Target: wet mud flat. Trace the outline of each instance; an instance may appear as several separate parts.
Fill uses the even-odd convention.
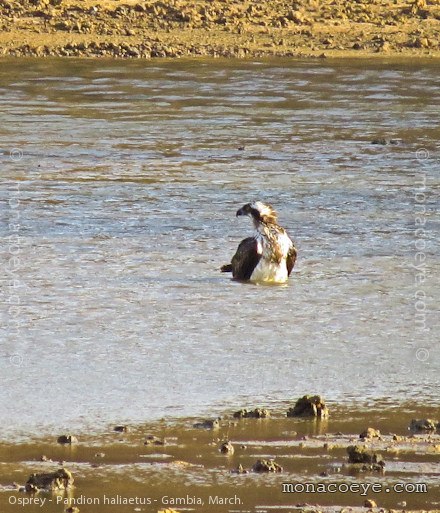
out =
[[[15,511],[81,512],[178,511],[242,512],[287,511],[389,511],[440,510],[440,433],[437,419],[431,424],[419,420],[438,417],[439,408],[404,405],[394,408],[378,404],[367,409],[331,406],[329,417],[287,417],[288,408],[227,411],[220,418],[167,420],[131,426],[113,424],[104,432],[53,435],[16,442],[5,442],[0,445],[0,511],[7,513]],[[42,491],[42,477],[49,480]]]

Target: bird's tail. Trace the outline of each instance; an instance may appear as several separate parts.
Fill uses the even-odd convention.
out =
[[[226,264],[221,267],[221,272],[232,272],[232,264]]]

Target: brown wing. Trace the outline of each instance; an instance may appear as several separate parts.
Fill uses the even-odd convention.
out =
[[[253,271],[261,258],[261,254],[258,253],[258,245],[256,240],[253,236],[245,239],[240,243],[236,252],[232,259],[230,264],[223,265],[221,268],[221,272],[232,272],[234,279],[241,280],[249,280]]]
[[[289,277],[293,268],[297,257],[297,253],[296,248],[292,245],[287,255],[286,262],[288,274]]]
[[[245,239],[240,243],[236,252],[231,261],[233,278],[240,280],[249,280],[254,270],[261,258],[261,254],[258,253],[258,246],[257,241],[253,236]]]

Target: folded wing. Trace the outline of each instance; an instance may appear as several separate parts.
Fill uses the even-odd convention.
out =
[[[231,261],[231,264],[224,265],[221,269],[224,272],[232,272],[234,278],[238,280],[249,280],[255,268],[261,259],[261,255],[258,251],[258,245],[257,241],[253,236],[245,239],[240,243],[236,252]]]

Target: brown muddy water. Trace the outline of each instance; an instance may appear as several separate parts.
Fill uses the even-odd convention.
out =
[[[4,322],[2,326],[0,410],[4,485],[49,464],[30,464],[51,437],[64,432],[99,433],[114,422],[141,426],[154,420],[215,416],[229,409],[256,405],[277,408],[305,393],[320,393],[342,411],[357,411],[354,417],[404,404],[423,415],[425,405],[438,412],[440,384],[438,329],[439,223],[438,218],[440,89],[437,63],[387,61],[160,61],[2,60],[0,64],[0,117],[2,224]],[[170,481],[179,493],[206,494],[216,486],[230,494],[239,481],[255,499],[236,510],[271,510],[269,505],[299,502],[279,497],[280,476],[230,475],[226,460],[213,446],[209,466],[189,475],[150,459],[150,452],[130,458],[126,445],[117,443],[104,453],[112,454],[105,471],[85,463],[95,449],[75,448],[74,471],[91,495],[103,489],[139,494],[146,482],[157,484],[154,494],[163,496]],[[258,286],[235,283],[217,270],[229,260],[240,240],[252,232],[248,220],[235,220],[235,209],[254,198],[272,202],[299,249],[299,260],[287,286]],[[249,446],[244,457],[283,452],[276,444],[290,429],[280,420],[274,424],[243,421],[250,431],[243,434],[235,427],[225,436],[256,440],[267,436],[275,445]],[[323,454],[309,469],[306,457],[288,453],[280,463],[292,472],[313,473],[334,461]],[[410,419],[388,415],[394,430],[406,429]],[[170,456],[197,463],[197,456],[177,450]],[[52,448],[54,459],[72,460],[66,449]],[[430,478],[435,454],[427,456],[423,480]],[[1,512],[19,511],[0,494]],[[416,507],[435,506],[433,496],[418,500]],[[42,437],[40,445],[27,449],[28,437]],[[366,427],[364,421],[346,431],[348,435]],[[107,511],[133,511],[136,506],[120,506]],[[11,450],[14,454],[15,470],[6,461]],[[62,511],[64,506],[52,504],[45,511]],[[80,507],[85,511],[102,511],[102,506]],[[395,507],[399,501],[384,498],[384,504]],[[8,444],[21,441],[15,453]],[[197,433],[206,442],[214,435]],[[362,505],[341,499],[340,504]]]
[[[320,511],[337,512],[347,506],[362,511],[365,499],[374,500],[380,508],[440,510],[440,433],[410,435],[407,429],[410,419],[435,415],[439,411],[433,407],[417,407],[408,403],[395,408],[379,404],[367,411],[330,405],[330,418],[325,420],[285,418],[286,408],[273,412],[273,417],[264,419],[234,419],[230,412],[222,417],[219,428],[212,430],[196,429],[192,419],[171,422],[161,421],[136,425],[125,434],[110,429],[99,434],[83,435],[75,445],[63,446],[56,443],[56,436],[28,440],[20,444],[0,444],[1,477],[3,486],[0,490],[0,507],[2,512],[29,511],[63,512],[69,505],[76,505],[81,511],[98,512],[123,512],[140,511],[153,512],[170,507],[179,511],[220,512]],[[28,494],[13,489],[12,482],[23,485],[31,473],[52,472],[62,466],[70,470],[75,478],[74,487],[69,492]],[[379,452],[385,462],[385,472],[358,471],[348,462],[346,446],[365,443],[359,440],[359,434],[370,424],[381,430],[381,438],[368,440],[365,445]],[[274,459],[283,469],[282,473],[260,474],[249,471],[259,459]],[[220,454],[220,444],[229,439],[235,450],[233,454]],[[40,504],[18,506],[18,500],[39,499]],[[294,491],[283,492],[283,483],[294,485]],[[247,473],[234,473],[240,464]],[[154,436],[160,444],[146,442]],[[233,502],[221,504],[221,497]],[[43,454],[47,460],[41,461]]]

